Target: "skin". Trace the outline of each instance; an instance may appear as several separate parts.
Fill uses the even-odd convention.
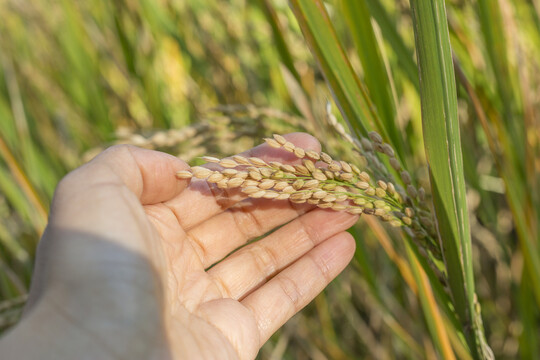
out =
[[[307,304],[347,266],[355,250],[354,239],[344,231],[358,220],[356,216],[304,206],[295,206],[289,202],[247,199],[237,190],[220,191],[201,180],[177,180],[173,174],[190,167],[182,160],[163,153],[126,146],[114,146],[87,164],[67,175],[58,186],[52,203],[49,223],[38,247],[35,271],[29,298],[22,320],[0,342],[0,352],[4,359],[253,359],[261,347],[277,329]],[[244,155],[290,163],[299,161],[289,153],[262,145],[248,151]],[[295,133],[285,137],[302,148],[319,150],[318,141],[305,134]],[[250,243],[229,256],[231,251],[283,224],[287,224],[256,242]]]

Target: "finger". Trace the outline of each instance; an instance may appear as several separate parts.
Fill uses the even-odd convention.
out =
[[[178,196],[167,202],[167,206],[174,212],[176,216],[182,223],[183,229],[189,229],[234,205],[247,197],[237,189],[219,189],[203,180],[194,179],[189,187]],[[262,144],[239,155],[247,157],[258,157],[268,161],[277,161],[285,163],[296,163],[300,160],[292,154],[282,149],[275,149],[266,144]],[[313,137],[304,133],[292,133],[285,136],[287,140],[300,147],[307,149],[320,150],[320,143]]]
[[[350,261],[354,253],[355,243],[350,233],[342,232],[323,242],[273,278],[260,288],[242,300],[242,304],[251,310],[256,320],[259,333],[259,337],[261,346],[268,340],[270,336],[295,314],[304,307],[330,283],[346,266]]]
[[[162,153],[129,146],[116,146],[109,149],[87,164],[69,174],[61,181],[56,190],[51,210],[50,225],[59,228],[72,230],[105,237],[134,251],[149,256],[147,242],[156,236],[155,230],[148,222],[141,203],[151,203],[161,201],[182,191],[186,187],[187,181],[178,182],[174,176],[175,172],[188,167],[184,162],[172,156]]]
[[[182,192],[189,182],[184,180],[180,181],[173,176],[176,172],[190,168],[185,162],[169,154],[125,145],[120,145],[109,148],[90,162],[71,173],[66,178],[66,182],[80,184],[85,184],[87,189],[91,189],[94,185],[102,183],[124,185],[135,194],[143,205],[158,203],[170,199]]]
[[[263,239],[243,248],[209,270],[208,274],[222,287],[222,293],[231,298],[238,299],[242,297],[265,282],[276,273],[292,263],[312,249],[330,237],[347,229],[355,223],[358,217],[347,213],[318,209],[301,216]]]
[[[305,213],[314,207],[314,205],[294,204],[287,201],[271,201],[264,199],[248,199],[204,222],[187,232],[187,238],[192,244],[205,268],[224,258],[228,254],[248,241],[262,235],[279,226]]]

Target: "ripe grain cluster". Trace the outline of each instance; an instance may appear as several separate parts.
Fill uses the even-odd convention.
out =
[[[335,160],[325,152],[319,152],[299,147],[288,141],[281,135],[274,134],[272,138],[265,139],[266,144],[274,148],[279,148],[294,154],[301,162],[294,164],[286,164],[275,161],[266,161],[257,157],[246,157],[238,155],[222,159],[206,156],[202,158],[207,162],[219,165],[218,171],[202,166],[195,166],[188,170],[178,172],[177,177],[181,179],[197,178],[203,179],[219,188],[226,189],[238,188],[250,198],[260,198],[276,200],[287,200],[293,203],[307,203],[322,208],[357,214],[373,215],[395,227],[405,226],[416,239],[428,238],[432,224],[427,216],[419,216],[410,197],[419,195],[408,180],[403,182],[408,185],[407,192],[409,196],[402,189],[395,186],[392,182],[373,179],[368,172],[349,162]],[[393,149],[387,144],[383,144],[379,134],[370,132],[370,139],[364,139],[364,147],[376,148],[388,156],[395,167],[401,169],[397,161],[393,156]],[[407,180],[410,176],[402,171],[401,176]]]

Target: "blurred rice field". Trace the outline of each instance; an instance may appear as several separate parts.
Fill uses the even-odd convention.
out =
[[[197,164],[201,155],[223,156],[242,151],[259,143],[261,138],[277,132],[307,131],[318,137],[329,152],[339,157],[355,156],[344,139],[326,119],[326,102],[338,108],[286,0],[177,1],[169,0],[58,1],[34,0],[5,0],[0,5],[0,332],[16,323],[29,288],[35,248],[46,223],[48,208],[56,185],[63,176],[111,144],[126,143],[166,151]],[[505,183],[497,171],[497,159],[490,151],[490,139],[478,120],[481,115],[493,120],[493,132],[509,134],[500,138],[498,154],[505,153],[517,170],[512,182],[525,198],[529,188],[539,190],[538,117],[540,102],[540,0],[450,0],[446,3],[458,85],[458,102],[471,228],[476,291],[482,310],[486,338],[497,359],[540,359],[539,313],[516,229],[516,211],[507,201]],[[403,272],[407,250],[401,233],[366,216],[352,229],[358,249],[352,264],[320,297],[283,327],[260,351],[260,359],[440,359],[418,298]],[[403,141],[399,150],[417,183],[429,189],[429,179],[424,151],[418,74],[409,1],[361,0],[369,14],[389,85],[385,87],[370,79],[362,50],[341,7],[346,1],[325,1],[329,16],[349,59],[377,105],[389,100],[388,107],[378,106],[381,117],[392,118]],[[538,246],[538,193],[531,192],[525,237]],[[453,350],[459,359],[473,358],[462,340],[450,334]],[[526,158],[522,143],[531,143],[532,152]]]

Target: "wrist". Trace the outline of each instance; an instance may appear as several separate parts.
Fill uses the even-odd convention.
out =
[[[27,311],[21,321],[0,340],[0,351],[3,360],[20,359],[53,359],[57,360],[68,359],[116,359],[120,358],[139,359],[169,359],[167,339],[163,328],[154,326],[150,323],[142,324],[143,318],[121,321],[116,316],[110,314],[104,309],[104,316],[98,317],[93,314],[77,314],[64,303],[60,304],[51,294],[47,293],[44,298]]]

